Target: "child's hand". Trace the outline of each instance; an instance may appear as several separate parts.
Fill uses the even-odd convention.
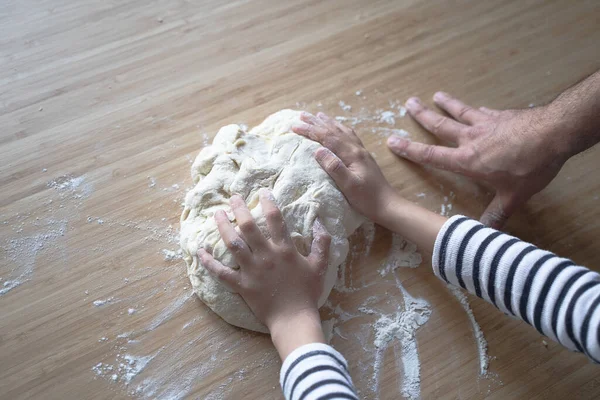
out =
[[[314,116],[310,113],[302,112],[301,119],[306,123],[292,127],[294,132],[320,143],[325,147],[317,150],[315,154],[316,159],[325,171],[332,177],[351,205],[365,216],[377,223],[384,225],[385,219],[390,216],[389,209],[393,200],[398,196],[383,175],[380,169],[370,153],[366,150],[353,130],[345,126],[321,112]]]
[[[319,222],[315,222],[311,253],[306,258],[297,251],[291,239],[282,215],[267,190],[261,190],[260,199],[267,225],[270,239],[265,238],[256,224],[243,199],[236,195],[231,197],[231,207],[237,221],[240,233],[231,225],[224,211],[218,211],[215,215],[220,234],[228,249],[233,253],[240,268],[236,270],[224,266],[203,249],[198,252],[202,265],[222,282],[240,294],[260,321],[266,325],[282,358],[301,345],[314,342],[322,342],[323,338],[317,304],[322,291],[327,266],[331,237]]]

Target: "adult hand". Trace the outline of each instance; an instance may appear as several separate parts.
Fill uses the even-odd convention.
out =
[[[486,182],[496,190],[495,196],[481,217],[481,222],[494,228],[502,227],[510,215],[533,195],[546,187],[557,174],[569,156],[562,151],[554,138],[555,134],[546,107],[539,107],[522,110],[494,110],[483,107],[475,109],[443,92],[439,92],[434,95],[434,102],[453,118],[445,117],[427,107],[417,98],[411,98],[407,101],[406,106],[411,116],[426,129],[444,141],[455,143],[458,147],[451,147],[423,144],[399,137],[388,138],[388,146],[395,154],[418,163],[452,171]]]
[[[320,143],[324,146],[316,151],[315,158],[324,170],[330,175],[349,202],[355,209],[371,220],[385,226],[385,221],[389,216],[389,206],[397,195],[394,190],[384,177],[379,167],[353,130],[345,126],[321,112],[315,116],[309,113],[303,112],[300,119],[305,123],[297,125],[292,128],[295,133],[302,135]]]
[[[226,246],[233,254],[240,267],[237,271],[225,266],[216,260],[205,249],[199,249],[198,254],[202,265],[222,282],[240,294],[258,319],[266,325],[271,333],[275,344],[283,360],[295,348],[304,344],[323,340],[317,303],[322,292],[328,260],[331,237],[319,222],[315,222],[311,252],[306,258],[298,252],[291,239],[282,215],[273,200],[271,193],[264,189],[260,193],[260,201],[266,221],[270,240],[261,233],[243,199],[236,195],[231,197],[231,207],[236,219],[240,234],[233,227],[223,210],[218,211],[215,216],[219,231]]]

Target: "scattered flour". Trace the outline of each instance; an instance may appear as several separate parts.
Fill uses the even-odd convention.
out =
[[[453,209],[452,199],[453,200],[454,200],[456,196],[455,196],[454,192],[451,191],[449,196],[445,196],[443,197],[443,201],[441,205],[440,215],[445,216],[450,216]]]
[[[447,286],[449,290],[456,298],[460,303],[467,315],[471,323],[474,336],[478,349],[480,369],[479,375],[483,377],[487,375],[489,363],[489,357],[487,353],[487,342],[480,327],[475,318],[466,295],[461,289],[450,285]]]
[[[342,110],[348,112],[352,110],[352,106],[351,106],[347,104],[343,101],[339,101],[338,105],[339,105]]]
[[[406,240],[401,236],[393,232],[392,237],[392,243],[386,259],[380,268],[379,272],[382,277],[386,275],[400,267],[416,268],[421,264],[422,260],[421,254],[417,252],[417,246],[414,244]]]
[[[11,270],[8,277],[0,277],[0,296],[5,294],[29,280],[33,275],[37,259],[41,253],[46,251],[52,253],[58,249],[63,250],[62,246],[57,246],[56,241],[65,235],[67,227],[67,220],[60,220],[49,219],[37,221],[34,224],[39,228],[38,233],[30,236],[16,237],[6,240],[6,246],[3,247],[3,251],[7,264],[12,264],[15,266]],[[16,234],[21,233],[23,229],[22,225],[17,225]]]
[[[164,260],[169,261],[170,261],[183,258],[182,257],[182,250],[180,249],[176,251],[168,250],[169,249],[164,249],[160,252],[164,255]]]
[[[61,194],[61,199],[69,196],[75,199],[86,199],[93,191],[93,187],[91,183],[86,182],[85,176],[74,177],[71,175],[63,175],[47,183],[47,186],[56,190]]]
[[[393,111],[382,111],[379,116],[379,122],[394,126],[396,122],[394,116],[395,118],[395,112]]]
[[[127,385],[139,374],[154,357],[152,356],[139,357],[128,354],[117,354],[115,365],[101,362],[92,367],[92,371],[98,376],[104,377],[114,382],[121,382]]]
[[[93,301],[93,306],[98,307],[104,306],[104,305],[112,303],[116,300],[115,299],[114,297],[108,297],[110,298],[102,299],[101,299]]]
[[[432,310],[428,302],[423,299],[418,299],[411,296],[396,277],[396,284],[402,295],[404,303],[403,308],[399,308],[395,314],[381,314],[373,326],[374,332],[375,359],[371,381],[371,389],[377,396],[379,389],[379,384],[385,351],[396,338],[400,346],[394,346],[394,352],[401,356],[396,358],[397,368],[402,370],[403,376],[399,391],[402,396],[409,399],[420,399],[421,370],[416,337],[416,331],[429,320]],[[361,311],[370,314],[379,314],[375,311],[362,306]]]

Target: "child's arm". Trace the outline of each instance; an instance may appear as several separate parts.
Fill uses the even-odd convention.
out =
[[[542,333],[571,349],[581,351],[596,362],[600,361],[600,274],[594,272],[505,234],[496,231],[468,218],[457,216],[448,220],[401,198],[386,181],[377,165],[353,131],[320,112],[316,117],[309,114],[303,114],[302,119],[305,124],[294,127],[294,131],[321,143],[326,147],[316,151],[316,159],[335,181],[353,207],[375,222],[401,234],[418,245],[420,249],[433,254],[432,264],[435,274],[446,282],[466,289],[492,303],[504,312],[517,316],[535,327]]]
[[[243,199],[239,196],[231,196],[231,206],[240,231],[240,235],[229,221],[224,211],[217,212],[215,217],[221,236],[229,250],[233,253],[241,269],[235,270],[224,266],[203,249],[198,252],[202,265],[223,283],[241,295],[259,320],[268,327],[274,344],[283,362],[280,377],[280,382],[286,399],[314,399],[318,398],[339,399],[357,399],[346,361],[343,356],[325,343],[317,304],[323,286],[331,238],[319,221],[315,222],[313,240],[310,253],[306,258],[296,250],[281,214],[268,191],[264,190],[260,194],[261,206],[266,219],[270,239],[265,238],[254,221]]]

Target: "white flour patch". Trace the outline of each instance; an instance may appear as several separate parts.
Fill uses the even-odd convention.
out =
[[[445,196],[444,195],[442,205],[441,203],[440,215],[448,217],[452,215],[453,206],[452,202],[455,198],[456,197],[454,193],[451,190],[449,196]]]
[[[417,252],[417,246],[403,238],[403,237],[393,232],[392,237],[392,243],[386,259],[380,269],[379,272],[382,277],[386,275],[400,267],[416,268],[421,264],[422,260],[421,254]]]
[[[37,258],[45,251],[52,253],[63,249],[56,246],[55,242],[65,235],[67,227],[67,221],[63,220],[58,221],[51,219],[42,221],[38,219],[31,224],[40,229],[39,233],[29,236],[16,237],[11,239],[7,239],[3,251],[7,263],[4,265],[15,265],[6,276],[0,277],[0,296],[5,294],[29,280],[33,275]],[[23,224],[13,227],[17,233],[21,233],[23,229]]]
[[[397,368],[402,370],[403,378],[399,388],[400,395],[409,399],[420,399],[420,389],[421,375],[420,362],[416,337],[416,331],[429,320],[432,310],[428,302],[423,299],[418,299],[411,296],[396,277],[397,284],[404,301],[404,306],[394,314],[381,314],[374,325],[374,332],[375,359],[371,381],[371,389],[378,398],[379,384],[385,351],[396,338],[399,346],[394,346],[394,352],[401,356],[396,358]],[[377,311],[363,307],[361,311],[370,314],[379,314]]]
[[[367,379],[368,394],[362,394],[362,398],[379,399],[380,379],[383,372],[385,352],[392,347],[395,354],[397,372],[403,375],[398,388],[399,394],[406,398],[413,399],[420,399],[421,370],[416,333],[429,319],[432,309],[426,300],[412,297],[406,290],[393,272],[397,268],[404,267],[415,268],[421,263],[421,256],[416,250],[416,246],[408,242],[398,235],[393,235],[390,249],[382,269],[384,277],[384,282],[390,283],[398,290],[398,294],[385,292],[385,296],[368,296],[357,309],[361,313],[355,314],[344,310],[339,304],[334,307],[329,301],[325,306],[333,311],[334,317],[325,321],[323,327],[326,338],[339,337],[347,340],[354,339],[358,341],[364,351],[356,362],[361,371],[361,379]],[[360,318],[376,318],[361,325],[359,333],[343,331],[344,323]],[[361,246],[355,250],[360,251]],[[372,232],[369,236],[374,237]],[[380,309],[383,307],[389,310]]]
[[[409,137],[410,133],[403,129],[399,129],[382,127],[373,127],[375,128],[371,128],[371,132],[379,135],[386,138],[392,136]]]
[[[163,309],[151,322],[146,330],[148,331],[153,330],[167,321],[179,310],[180,310],[187,301],[193,298],[193,293],[188,293],[179,297],[168,306]]]
[[[110,298],[103,299],[99,299],[92,302],[93,306],[98,307],[100,307],[114,302],[116,298],[112,297],[108,297]]]
[[[396,122],[395,119],[395,111],[391,111],[387,110],[389,111],[382,111],[379,116],[379,122],[394,126]]]
[[[62,199],[69,196],[75,199],[86,199],[93,191],[93,185],[85,181],[85,176],[74,177],[71,175],[63,175],[47,183],[47,186],[56,190],[60,193]]]
[[[171,261],[182,258],[182,250],[180,249],[176,250],[178,251],[167,250],[169,249],[164,249],[160,252],[163,254],[165,262],[166,261]]]
[[[148,363],[152,360],[154,356],[145,356],[141,357],[128,354],[117,354],[116,359],[114,364],[106,363],[99,363],[92,367],[92,371],[98,376],[100,376],[110,380],[110,381],[123,383],[124,385],[128,385],[138,374],[144,370]]]
[[[339,101],[338,105],[339,105],[342,110],[348,112],[352,110],[352,106],[351,106],[347,104],[343,101]]]
[[[449,291],[454,295],[461,305],[466,313],[470,321],[478,351],[480,368],[479,375],[483,377],[487,375],[489,364],[489,357],[487,353],[487,342],[479,325],[476,320],[466,295],[461,289],[450,285],[448,285]]]

